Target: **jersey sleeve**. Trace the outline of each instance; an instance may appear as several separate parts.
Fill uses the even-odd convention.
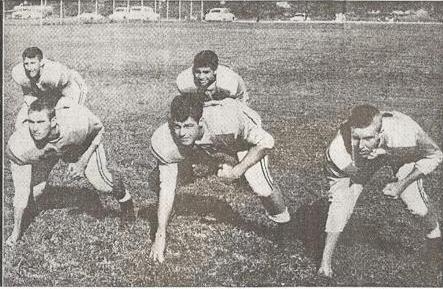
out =
[[[178,148],[173,139],[169,129],[168,123],[165,123],[156,130],[153,134],[151,138],[151,146],[150,148],[152,153],[158,162],[160,164],[165,165],[170,164],[177,163],[183,160],[183,158],[178,149]]]
[[[270,149],[274,148],[274,139],[271,134],[270,134],[262,128],[262,124],[261,119],[257,112],[237,100],[226,100],[232,103],[238,107],[238,116],[240,120],[239,130],[240,129],[239,135],[243,138],[243,140],[252,145],[264,147]]]
[[[331,165],[336,166],[334,167],[340,171],[336,173],[341,173],[344,169],[353,163],[351,154],[349,154],[346,148],[342,134],[338,131],[336,135],[330,144],[327,150],[326,155],[327,162]]]
[[[29,133],[28,127],[23,127],[13,133],[8,142],[6,149],[6,155],[8,159],[18,165],[23,165],[30,164],[34,162],[39,160],[39,156],[38,151],[32,138]]]
[[[11,73],[13,80],[19,85],[23,88],[24,87],[28,87],[29,81],[25,73],[25,72],[24,68],[22,64],[18,64],[12,69]]]
[[[64,65],[60,63],[51,61],[49,60],[45,60],[44,67],[42,68],[43,72],[41,76],[41,83],[46,86],[55,89],[61,90],[68,85],[69,81],[69,75],[70,73],[68,68]]]
[[[417,143],[418,149],[423,157],[416,162],[415,165],[416,168],[425,175],[430,173],[435,170],[442,161],[443,160],[443,156],[442,152],[435,142],[422,130],[424,129],[419,128],[416,135],[417,139]]]
[[[197,89],[194,82],[194,77],[192,71],[192,67],[190,67],[179,74],[176,80],[176,84],[177,88],[180,93],[187,93],[195,91]]]

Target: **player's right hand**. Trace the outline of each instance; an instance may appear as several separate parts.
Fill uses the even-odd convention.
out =
[[[165,234],[156,234],[155,240],[151,248],[150,255],[149,257],[154,261],[159,261],[157,262],[163,263],[164,259],[164,254],[166,242],[166,238]]]

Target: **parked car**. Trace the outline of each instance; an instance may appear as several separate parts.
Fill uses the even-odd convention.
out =
[[[14,19],[34,19],[43,17],[44,18],[52,15],[53,11],[53,10],[52,6],[45,6],[41,7],[40,5],[25,5],[21,4],[19,5],[14,7],[11,17]]]
[[[129,9],[126,7],[117,7],[112,14],[108,16],[111,21],[121,21],[127,19],[127,17]]]
[[[305,21],[309,21],[310,19],[307,15],[306,13],[297,13],[292,17],[291,16],[290,21],[300,22]]]
[[[228,8],[212,8],[205,16],[205,21],[233,21],[235,20],[235,16],[233,13],[232,14]]]
[[[156,21],[159,21],[160,15],[156,13],[155,13],[151,7],[143,6],[134,6],[132,7],[131,7],[129,12],[128,15],[128,19],[131,20]]]
[[[86,12],[81,14],[77,17],[83,22],[88,23],[93,23],[102,21],[106,18],[103,16],[95,12]]]

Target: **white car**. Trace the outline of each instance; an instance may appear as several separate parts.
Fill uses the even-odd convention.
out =
[[[228,8],[212,8],[205,16],[205,21],[233,21],[235,20],[235,16],[234,14],[230,12]]]
[[[127,18],[129,11],[127,7],[116,7],[114,13],[108,16],[111,21],[121,21],[127,19]]]
[[[42,8],[42,7],[35,5],[24,5],[22,4],[18,6],[15,6],[11,15],[12,19],[34,19],[43,17],[44,18],[53,14],[53,10],[52,6],[46,6]]]
[[[308,21],[311,19],[305,14],[307,13],[297,13],[292,17],[291,16],[290,21],[300,22],[304,21]]]
[[[132,7],[131,7],[128,14],[127,15],[127,19],[132,20],[154,21],[158,21],[160,17],[160,15],[159,14],[154,12],[154,11],[151,7],[143,6],[134,6]]]
[[[77,17],[83,22],[88,23],[92,23],[99,22],[105,19],[103,15],[94,12],[86,13],[86,12],[81,14]]]

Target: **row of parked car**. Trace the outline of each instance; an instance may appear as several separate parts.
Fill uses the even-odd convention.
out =
[[[109,15],[108,18],[112,21],[118,22],[119,21],[132,20],[153,21],[157,21],[160,19],[160,15],[154,11],[151,7],[145,6],[133,6],[129,8],[127,7],[119,7],[115,9],[113,14]],[[95,12],[90,13],[83,13],[79,15],[79,19],[80,19],[86,22],[98,22],[104,20],[105,18],[104,16]]]
[[[127,7],[119,7],[115,9],[113,14],[109,15],[108,18],[112,21],[119,22],[117,21],[134,20],[153,21],[157,21],[160,19],[160,15],[154,11],[151,7],[143,6],[133,6],[129,8]],[[235,20],[236,18],[234,14],[230,12],[228,8],[213,8],[206,14],[204,20],[207,21],[220,21],[231,22]],[[90,13],[83,13],[79,15],[79,18],[84,21],[89,22],[87,21],[93,22],[100,21],[105,19],[105,17],[97,13],[94,12]]]

